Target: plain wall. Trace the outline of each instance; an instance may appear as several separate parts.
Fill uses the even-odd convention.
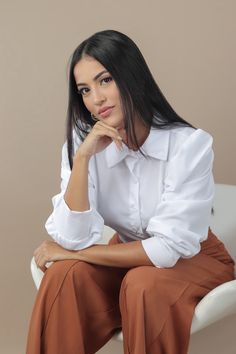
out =
[[[61,1],[37,1],[31,0],[14,1],[0,0],[0,7],[0,86],[1,92],[0,99],[1,137],[0,141],[1,163],[1,326],[0,351],[6,354],[16,354],[24,352],[29,319],[36,293],[31,277],[29,265],[34,250],[47,236],[44,225],[52,207],[51,197],[59,191],[61,150],[65,135],[65,118],[67,106],[67,63],[72,52],[81,41],[98,31],[106,29],[118,30],[130,36],[140,48],[158,84],[169,102],[182,117],[196,126],[206,130],[213,136],[215,157],[214,174],[216,183],[236,184],[236,173],[234,155],[236,149],[235,134],[235,94],[236,90],[235,67],[236,58],[235,41],[235,21],[236,3],[232,0],[141,1],[81,1],[77,0]],[[201,344],[201,354],[212,352],[221,354],[220,346],[215,344],[215,350],[210,351],[215,342],[212,337],[220,338],[225,348],[224,353],[230,354],[232,346],[226,344],[233,339],[233,333],[229,331],[235,323],[235,318],[231,318],[207,331],[194,337],[195,350]]]

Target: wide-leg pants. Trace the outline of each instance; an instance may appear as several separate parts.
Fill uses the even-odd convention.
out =
[[[154,266],[140,266],[132,268],[121,268],[96,265],[77,260],[67,260],[54,262],[46,271],[37,294],[31,317],[28,334],[26,354],[94,354],[111,338],[115,330],[122,327],[124,340],[124,354],[187,354],[189,343],[191,324],[195,306],[210,290],[223,283],[234,279],[234,262],[222,243],[209,228],[208,239],[201,243],[201,251],[196,256],[186,259],[180,258],[173,268],[158,268]],[[121,242],[116,232],[110,241],[110,245]]]

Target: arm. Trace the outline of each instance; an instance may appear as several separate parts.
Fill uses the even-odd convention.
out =
[[[200,129],[192,133],[180,147],[176,149],[176,153],[170,160],[168,164],[166,177],[164,183],[164,190],[161,201],[157,207],[155,215],[150,219],[146,230],[151,237],[141,241],[146,252],[155,265],[161,267],[173,267],[180,257],[185,258],[191,258],[199,252],[201,247],[200,242],[207,238],[211,215],[211,209],[213,201],[215,189],[214,180],[212,171],[213,165],[214,155],[212,147],[213,138],[210,134]]]
[[[64,199],[66,203],[71,210],[78,211],[85,211],[90,209],[89,201],[88,196],[88,171],[89,157],[77,154],[73,161],[73,166],[72,170],[65,194],[64,195]]]
[[[44,271],[48,268],[44,265],[48,262],[70,259],[75,259],[94,264],[117,267],[130,268],[137,266],[154,266],[146,254],[140,241],[134,241],[127,243],[123,243],[107,245],[95,245],[79,251],[67,250],[55,242],[46,240],[34,251],[34,256],[37,266]]]
[[[97,211],[96,192],[94,184],[91,177],[88,173],[88,166],[89,160],[75,154],[72,172],[70,169],[67,153],[67,143],[65,142],[62,148],[61,177],[61,192],[52,198],[53,210],[46,222],[45,227],[49,235],[60,245],[67,249],[76,250],[91,246],[101,239],[104,225],[104,221],[100,214]],[[76,185],[78,181],[79,183],[78,189]]]
[[[101,239],[104,225],[104,220],[97,210],[97,193],[95,184],[89,171],[89,161],[91,156],[104,149],[113,139],[118,146],[122,146],[120,139],[122,140],[117,130],[101,122],[97,122],[92,129],[83,142],[81,141],[77,142],[76,134],[74,134],[75,152],[72,171],[70,169],[67,153],[67,142],[64,143],[62,150],[61,179],[61,192],[52,198],[53,207],[53,211],[46,222],[45,227],[49,235],[60,245],[69,250],[79,250],[90,246],[96,243]]]
[[[133,242],[115,244],[111,245],[96,245],[83,250],[77,251],[70,255],[71,259],[77,259],[91,263],[100,265],[118,267],[131,268],[137,266],[142,266],[146,265],[153,266],[153,264],[146,254],[140,241],[131,241]]]
[[[200,248],[200,242],[207,237],[210,220],[212,203],[214,195],[214,181],[212,173],[212,168],[214,156],[212,148],[212,137],[207,133],[200,129],[192,134],[169,162],[168,170],[166,178],[164,182],[165,188],[161,201],[157,208],[157,214],[150,219],[147,229],[151,237],[141,241],[135,241],[124,244],[110,245],[97,245],[78,251],[63,251],[62,259],[78,259],[92,263],[109,266],[126,267],[131,267],[141,265],[150,265],[162,268],[173,267],[180,257],[188,258],[193,256],[199,252]]]
[[[42,246],[44,254],[47,255],[41,267],[44,269],[43,264],[47,262],[65,259],[79,259],[88,262],[107,266],[124,267],[132,267],[142,265],[154,265],[152,263],[146,254],[140,241],[130,242],[125,244],[109,245],[98,245],[92,246],[79,250],[69,250],[61,247],[54,243],[46,241]],[[75,157],[73,163],[73,167],[67,187],[64,197],[65,202],[70,209],[80,212],[90,209],[88,197],[88,168],[89,158],[86,157],[78,153]],[[35,258],[39,252],[40,254],[40,249],[36,249]]]
[[[165,189],[161,201],[157,207],[156,214],[150,219],[146,230],[151,236],[144,240],[109,246],[96,246],[85,249],[78,252],[77,258],[93,263],[107,265],[129,267],[141,265],[154,265],[160,268],[166,268],[173,267],[180,257],[187,258],[192,257],[200,251],[200,242],[207,238],[210,221],[211,211],[215,188],[212,171],[214,156],[212,145],[213,140],[210,134],[200,129],[190,135],[181,146],[177,148],[175,153],[168,163],[167,173],[164,182]]]
[[[54,210],[48,219],[45,226],[49,234],[53,237],[56,242],[48,241],[44,241],[36,250],[34,255],[36,259],[36,263],[44,270],[44,264],[51,261],[66,259],[79,259],[93,263],[121,267],[131,267],[139,265],[153,265],[144,250],[140,241],[132,242],[128,244],[108,245],[102,245],[90,246],[96,242],[94,238],[82,243],[79,239],[79,231],[82,227],[79,223],[80,216],[85,219],[84,225],[89,229],[95,229],[99,219],[92,220],[93,222],[89,225],[89,218],[92,208],[96,203],[94,188],[89,178],[88,167],[89,159],[82,154],[78,153],[75,157],[72,171],[70,171],[67,155],[66,142],[62,148],[61,189],[61,193],[53,197]],[[72,239],[67,240],[64,235],[68,235],[71,230],[77,230],[76,240],[74,244]],[[96,230],[99,235],[99,224]],[[82,235],[87,234],[81,232]],[[92,200],[92,207],[90,202]]]

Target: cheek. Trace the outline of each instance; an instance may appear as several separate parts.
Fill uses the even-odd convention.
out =
[[[92,106],[91,102],[87,99],[84,99],[83,97],[83,102],[86,108],[90,111],[92,110]]]
[[[118,103],[120,104],[121,100],[120,99],[120,94],[116,87],[113,89],[112,96],[113,100]]]

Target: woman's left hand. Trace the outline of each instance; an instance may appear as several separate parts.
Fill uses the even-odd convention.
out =
[[[34,256],[37,267],[41,269],[44,273],[47,269],[48,268],[44,265],[48,262],[61,260],[70,259],[72,253],[71,251],[64,248],[54,241],[49,240],[45,240],[34,252]]]

